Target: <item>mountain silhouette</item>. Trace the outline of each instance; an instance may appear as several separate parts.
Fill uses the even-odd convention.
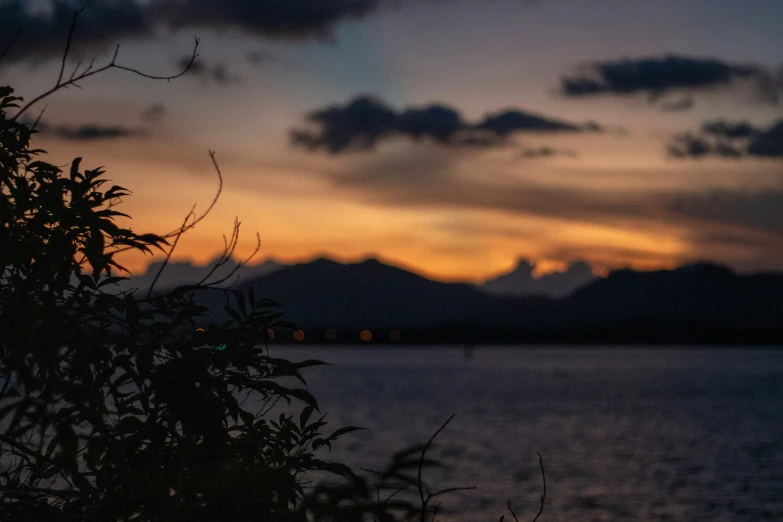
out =
[[[236,289],[245,292],[252,288],[256,296],[266,296],[284,304],[285,319],[307,327],[349,327],[360,328],[429,326],[468,321],[479,321],[485,324],[507,324],[513,321],[513,308],[507,306],[503,300],[487,294],[466,283],[445,283],[433,281],[419,275],[370,259],[357,263],[344,264],[323,258],[314,261],[282,268],[269,275],[238,285]],[[212,309],[225,303],[225,298],[212,292],[201,292],[198,296],[198,303]]]
[[[559,298],[569,295],[579,288],[588,284],[596,279],[591,267],[585,261],[576,261],[571,263],[565,271],[549,273],[538,277],[532,276],[536,265],[525,259],[520,259],[514,269],[510,272],[486,281],[481,287],[485,291],[498,295],[513,295],[517,296],[536,295]]]
[[[561,303],[560,313],[564,323],[571,325],[599,324],[635,321],[675,322],[697,324],[730,324],[739,326],[783,324],[783,274],[778,273],[739,275],[727,268],[706,263],[701,263],[670,270],[640,272],[629,270],[616,271],[579,290]]]
[[[216,258],[202,265],[195,264],[187,261],[169,261],[155,285],[155,293],[159,293],[179,286],[196,284],[203,278],[220,259]],[[148,265],[143,274],[133,276],[117,284],[113,291],[124,291],[136,288],[136,292],[146,294],[162,265],[164,261],[154,261]],[[235,282],[239,283],[267,275],[285,266],[274,260],[267,260],[258,264],[252,265],[246,265],[239,269],[234,276],[226,280],[221,286],[225,287]],[[217,268],[209,280],[214,281],[221,279],[229,274],[239,264],[233,259],[228,259],[224,264]]]
[[[267,297],[281,303],[285,319],[304,329],[398,329],[419,334],[405,337],[423,342],[482,342],[609,342],[778,343],[778,335],[783,333],[783,273],[738,274],[725,267],[702,263],[666,270],[644,272],[625,269],[612,272],[605,278],[598,278],[564,297],[494,295],[472,284],[438,282],[373,259],[355,263],[342,263],[322,258],[311,262],[279,267],[268,273],[246,279],[233,288],[245,294],[252,288],[257,298]],[[221,292],[201,290],[196,292],[196,302],[208,308],[203,325],[230,320],[222,306],[236,299]]]

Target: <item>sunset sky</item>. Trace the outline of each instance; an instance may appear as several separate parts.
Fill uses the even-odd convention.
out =
[[[195,69],[173,82],[152,81],[115,69],[51,96],[35,146],[46,149],[52,162],[62,164],[83,155],[85,167],[105,166],[110,180],[134,192],[118,209],[131,215],[133,231],[162,233],[177,228],[193,204],[205,210],[218,188],[208,151],[214,149],[225,179],[223,194],[209,217],[183,238],[173,258],[206,262],[220,252],[235,216],[242,222],[238,256],[252,252],[257,230],[263,243],[258,260],[302,261],[324,256],[347,261],[373,256],[441,280],[481,280],[511,268],[521,256],[539,263],[539,271],[554,270],[581,258],[600,270],[629,266],[649,270],[709,259],[745,271],[783,268],[783,3],[767,0],[256,0],[117,0],[89,2],[79,18],[67,75],[77,63],[96,57],[96,67],[110,59],[114,43],[122,44],[117,62],[153,74],[174,74],[191,53],[194,37],[201,38]],[[0,0],[0,50],[21,25],[22,32],[0,67],[0,85],[9,84],[28,99],[54,85],[71,15],[70,8],[86,2]],[[142,271],[150,257],[125,258],[132,271]]]

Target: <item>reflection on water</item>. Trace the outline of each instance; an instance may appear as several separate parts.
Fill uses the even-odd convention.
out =
[[[531,519],[537,510],[542,484],[535,451],[542,453],[547,472],[547,504],[542,521],[694,520],[717,521],[783,520],[783,350],[737,349],[643,349],[489,348],[477,346],[467,358],[463,347],[272,347],[272,355],[296,359],[321,358],[334,366],[307,369],[305,377],[333,426],[352,424],[371,428],[345,437],[334,449],[332,455],[353,464],[381,468],[394,449],[425,441],[453,412],[457,416],[439,438],[441,455],[451,464],[449,485],[476,485],[479,489],[443,501],[453,514],[442,519],[496,521],[505,511],[506,498],[511,498],[520,519]]]

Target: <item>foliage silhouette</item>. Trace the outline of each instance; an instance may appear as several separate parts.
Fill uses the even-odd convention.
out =
[[[448,488],[432,493],[421,473],[440,464],[425,454],[451,417],[426,444],[396,453],[388,470],[361,477],[345,465],[321,457],[338,438],[361,428],[346,426],[330,432],[314,396],[304,387],[303,369],[324,363],[314,360],[295,362],[271,356],[265,346],[271,326],[285,325],[277,302],[215,286],[224,280],[210,280],[216,268],[230,259],[239,237],[239,221],[214,268],[200,283],[142,299],[132,292],[110,293],[111,286],[124,279],[115,272],[127,272],[114,257],[123,250],[163,251],[168,261],[181,235],[206,215],[188,214],[180,229],[165,235],[139,234],[115,224],[115,218],[129,217],[113,208],[130,191],[115,184],[103,192],[103,169],[85,169],[77,156],[66,171],[41,159],[46,152],[31,147],[35,127],[18,118],[27,108],[69,83],[61,80],[78,11],[71,29],[56,86],[24,106],[10,87],[0,87],[0,377],[0,518],[10,520],[48,520],[58,522],[124,520],[151,521],[357,521],[434,520],[439,510],[430,506],[432,498],[465,488]],[[238,306],[226,309],[232,319],[207,331],[197,329],[204,309],[194,302],[193,291],[207,289],[236,294]],[[282,400],[301,410],[272,416],[271,411]],[[334,479],[309,488],[310,480],[327,476]],[[222,177],[214,153],[210,154],[222,186]],[[381,501],[381,491],[394,492]]]

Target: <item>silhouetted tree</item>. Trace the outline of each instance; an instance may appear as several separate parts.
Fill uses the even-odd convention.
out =
[[[196,217],[191,211],[179,229],[163,235],[136,233],[117,224],[114,219],[127,216],[114,208],[128,190],[115,184],[105,191],[102,169],[84,169],[78,157],[65,170],[43,160],[45,152],[31,147],[36,125],[19,118],[34,104],[59,89],[112,67],[145,74],[116,64],[117,52],[107,66],[63,76],[78,11],[71,29],[56,85],[24,106],[10,87],[0,87],[0,516],[3,520],[96,521],[237,521],[374,520],[385,522],[406,518],[434,520],[438,507],[430,506],[434,497],[465,488],[428,489],[421,472],[438,463],[425,457],[439,429],[427,444],[398,452],[386,472],[371,472],[372,481],[356,475],[348,466],[321,458],[320,453],[339,437],[360,428],[349,426],[325,434],[326,422],[308,389],[290,383],[304,380],[300,370],[323,363],[313,360],[295,362],[271,356],[265,346],[270,327],[283,324],[277,302],[215,286],[226,279],[210,280],[215,270],[232,256],[239,234],[239,222],[215,266],[200,283],[141,298],[131,292],[108,292],[126,270],[115,259],[123,250],[163,251],[168,261],[180,237],[210,211]],[[205,309],[195,304],[193,290],[234,292],[238,306],[226,308],[232,320],[203,332],[196,326]],[[281,399],[298,407],[298,414],[271,415],[272,407]],[[325,474],[341,479],[306,491],[306,481]],[[210,153],[222,186],[222,178],[214,154]],[[380,492],[395,491],[382,500]]]

